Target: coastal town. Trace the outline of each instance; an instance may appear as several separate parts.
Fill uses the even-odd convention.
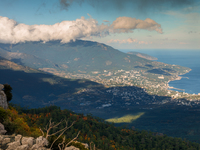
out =
[[[183,73],[171,73],[171,75],[166,75],[151,73],[147,71],[141,70],[140,69],[136,70],[131,70],[127,71],[120,69],[122,70],[110,71],[104,70],[103,73],[94,70],[91,74],[70,74],[72,73],[65,74],[65,78],[84,78],[102,84],[106,88],[100,89],[96,88],[83,88],[78,90],[75,94],[66,96],[70,105],[75,104],[74,109],[76,105],[84,110],[95,108],[96,109],[112,108],[110,107],[116,108],[120,107],[121,108],[131,109],[131,107],[140,106],[144,106],[145,109],[153,109],[153,107],[160,105],[165,105],[167,104],[172,105],[189,106],[200,105],[200,94],[191,94],[187,93],[180,89],[175,89],[169,86],[169,82],[175,80],[180,80],[181,78],[180,74],[185,74]],[[185,70],[185,73],[189,72],[191,70]]]
[[[135,86],[140,87],[146,90],[148,94],[154,95],[165,96],[169,96],[173,98],[185,98],[189,100],[191,99],[196,100],[200,100],[200,93],[198,94],[191,94],[187,93],[182,89],[177,89],[173,87],[170,87],[168,83],[171,81],[176,80],[180,80],[181,78],[182,77],[175,73],[170,76],[145,72],[144,70],[133,70],[127,71],[120,69],[122,70],[112,71],[103,70],[105,71],[102,73],[95,71],[94,70],[93,75],[85,74],[76,74],[74,75],[70,73],[64,76],[67,78],[82,78],[89,79],[89,80],[97,82],[106,86],[107,87],[128,86]],[[187,69],[185,73],[190,72]]]

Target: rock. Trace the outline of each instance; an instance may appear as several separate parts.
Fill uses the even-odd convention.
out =
[[[48,140],[42,136],[38,137],[36,140],[36,144],[40,145],[44,147],[44,146],[48,146]]]
[[[11,139],[9,138],[4,138],[2,142],[2,145],[6,144],[11,142]]]
[[[34,138],[32,137],[23,137],[21,141],[22,145],[29,145],[27,146],[32,147],[34,143]]]
[[[21,141],[22,135],[18,134],[19,135],[15,136],[15,141]]]
[[[4,125],[0,123],[0,135],[2,135],[6,133],[7,132],[4,127]]]
[[[15,149],[18,150],[29,150],[29,146],[27,145],[22,145],[20,146],[19,146]]]
[[[47,148],[45,147],[40,146],[42,145],[35,144],[31,147],[31,149],[29,150],[51,150]]]
[[[71,147],[67,147],[63,150],[80,150],[80,149],[73,146],[69,146]]]
[[[13,135],[0,135],[0,150],[51,150],[45,147],[46,146],[48,145],[48,143],[47,139],[41,136],[36,139],[35,139],[32,137],[21,137],[23,136],[18,134],[17,136]]]
[[[21,145],[20,142],[21,141],[16,141],[8,144],[8,148],[5,150],[16,150],[17,147]]]
[[[43,147],[48,145],[48,140],[42,136],[38,137],[36,140],[36,144],[33,145],[31,149],[32,150],[40,150],[38,149],[42,150],[46,150],[47,148]]]
[[[4,92],[5,91],[2,91],[4,87],[1,83],[0,85],[0,106],[4,108],[4,109],[8,109],[8,105],[6,96]]]
[[[0,144],[1,144],[4,138],[1,134],[0,137]]]
[[[36,150],[52,150],[45,147],[41,147]]]

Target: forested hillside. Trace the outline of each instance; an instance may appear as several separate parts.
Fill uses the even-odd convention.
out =
[[[70,129],[66,131],[65,135],[68,140],[72,139],[77,135],[78,131],[81,131],[79,136],[78,136],[77,140],[81,142],[91,144],[89,143],[94,142],[95,146],[99,149],[106,150],[134,150],[150,149],[148,150],[157,149],[172,149],[177,150],[181,149],[185,150],[192,149],[200,149],[200,144],[190,142],[179,138],[175,138],[169,137],[160,133],[155,133],[144,131],[133,130],[122,127],[115,127],[114,125],[107,122],[100,118],[94,117],[91,115],[76,114],[71,111],[67,110],[62,110],[56,106],[47,107],[35,109],[23,109],[19,107],[16,107],[17,111],[13,108],[6,111],[11,111],[15,114],[15,118],[11,119],[9,123],[13,123],[17,124],[17,121],[12,121],[15,120],[21,121],[22,126],[15,128],[18,126],[14,126],[9,130],[11,126],[7,126],[8,131],[22,134],[26,134],[38,136],[42,134],[38,130],[40,126],[43,130],[49,122],[52,117],[52,122],[58,123],[64,119],[68,121],[69,125],[76,121],[74,125]],[[65,127],[65,122],[62,122],[57,129],[53,129],[52,133],[56,132],[56,131]],[[57,144],[63,140],[59,139],[54,145],[54,149],[57,149]],[[53,136],[55,137],[50,138],[50,143],[57,137]]]

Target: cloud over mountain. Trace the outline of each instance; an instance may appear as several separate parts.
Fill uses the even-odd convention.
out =
[[[89,18],[91,19],[85,19],[83,16],[81,19],[77,19],[73,21],[63,21],[59,23],[57,23],[53,25],[35,25],[17,24],[17,22],[13,20],[6,17],[1,17],[0,15],[0,42],[9,43],[16,43],[28,41],[44,41],[44,42],[52,40],[61,40],[61,42],[65,43],[71,41],[69,40],[73,40],[89,36],[95,36],[103,34],[105,29],[107,29],[107,26],[103,25],[98,25],[98,23],[95,19]]]
[[[125,32],[129,32],[133,30],[134,29],[144,29],[152,31],[153,30],[157,31],[158,33],[162,33],[161,25],[157,23],[153,20],[149,18],[148,18],[144,20],[136,19],[137,18],[125,17],[118,17],[113,23],[112,25],[114,29]]]
[[[3,43],[16,43],[30,41],[41,41],[45,42],[53,40],[61,40],[62,43],[66,43],[71,41],[72,40],[80,39],[85,37],[98,36],[105,36],[109,34],[115,33],[128,32],[132,32],[132,30],[137,29],[142,29],[151,31],[154,30],[158,32],[158,33],[162,33],[161,25],[157,23],[153,20],[148,18],[144,20],[136,19],[137,18],[124,17],[120,17],[115,20],[111,25],[102,24],[98,24],[97,20],[96,20],[91,17],[88,19],[84,19],[86,18],[82,17],[73,21],[62,21],[62,22],[51,25],[28,25],[21,23],[18,24],[15,20],[10,19],[6,17],[1,17],[0,15],[0,42]]]

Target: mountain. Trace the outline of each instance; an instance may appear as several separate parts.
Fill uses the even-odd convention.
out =
[[[44,104],[51,104],[54,102],[62,101],[64,99],[74,99],[77,103],[77,99],[69,92],[53,94],[62,96],[55,97],[50,97],[53,93],[53,89],[49,90],[49,85],[52,85],[61,87],[68,84],[72,85],[73,84],[77,85],[72,91],[81,93],[81,90],[88,90],[87,86],[83,87],[78,85],[79,83],[100,85],[103,85],[107,87],[122,86],[126,87],[130,86],[134,88],[137,86],[138,90],[142,92],[144,90],[151,95],[170,96],[175,94],[172,92],[168,92],[168,87],[167,83],[171,80],[175,80],[181,74],[187,73],[190,69],[185,67],[166,64],[149,60],[136,56],[136,54],[127,54],[101,43],[89,41],[76,40],[68,43],[62,43],[59,41],[52,41],[44,43],[42,42],[30,42],[14,44],[0,44],[0,57],[5,59],[1,61],[2,66],[0,66],[3,69],[6,65],[7,69],[2,70],[5,79],[11,78],[5,81],[13,82],[15,83],[20,80],[22,85],[30,84],[34,87],[34,84],[39,83],[40,90],[38,95],[41,95],[40,101]],[[28,94],[22,97],[27,101],[29,100],[33,102],[36,98]],[[74,83],[69,81],[74,78],[79,80]],[[79,103],[88,104],[87,101],[80,100]],[[49,95],[45,95],[41,93],[45,90]],[[19,71],[13,71],[13,69],[18,68]],[[19,79],[13,79],[13,75]],[[29,89],[29,91],[35,91],[35,89]],[[145,88],[142,91],[139,87]],[[56,92],[65,90],[64,89],[56,91]],[[84,79],[84,81],[79,81],[80,79]],[[7,68],[12,68],[11,71]],[[54,75],[59,76],[59,77],[52,76]],[[31,74],[30,71],[34,71]],[[13,65],[16,67],[11,67]]]
[[[90,87],[94,89],[97,87],[103,87],[103,86],[97,83],[84,79],[67,79],[59,77],[56,76],[48,73],[45,73],[41,71],[27,67],[22,66],[8,60],[0,58],[0,75],[1,73],[0,83],[4,84],[6,83],[10,84],[13,89],[13,98],[12,102],[16,104],[20,104],[22,106],[28,106],[32,108],[34,107],[38,107],[51,105],[57,102],[62,101],[60,100],[65,101],[64,97],[66,97],[66,99],[71,96],[82,88],[86,88]]]
[[[130,51],[132,52],[127,52],[127,54],[132,54],[145,59],[150,60],[157,60],[157,58],[143,53],[136,52]]]
[[[10,52],[7,57],[0,52],[1,56],[5,58],[12,55],[14,59],[15,58],[19,59],[21,54],[21,64],[24,64],[26,66],[32,67],[37,69],[42,68],[47,68],[46,64],[53,62],[53,63],[58,64],[54,68],[63,70],[67,70],[69,72],[84,72],[88,73],[92,71],[98,71],[102,72],[104,70],[111,70],[115,69],[118,70],[122,69],[129,70],[133,68],[133,66],[146,63],[151,63],[151,62],[136,56],[137,55],[132,55],[123,53],[107,45],[95,42],[87,41],[75,40],[77,41],[64,44],[60,43],[60,41],[53,41],[45,43],[39,42],[29,42],[17,44],[8,47],[8,46],[1,44],[0,47],[5,50]],[[29,61],[33,64],[30,66]],[[49,66],[48,68],[52,68],[52,65]],[[50,62],[44,62],[48,60]],[[33,63],[37,61],[39,63]],[[43,62],[41,62],[42,60],[43,58]],[[18,57],[17,55],[18,52]]]
[[[40,42],[30,42],[14,44],[11,45],[7,44],[0,44],[0,57],[10,60],[18,64],[47,72],[61,77],[70,78],[84,78],[103,84],[107,86],[120,85],[140,85],[141,87],[145,87],[141,83],[150,84],[145,81],[152,81],[151,85],[155,85],[159,83],[166,82],[170,80],[175,80],[178,75],[186,73],[190,71],[190,69],[185,67],[173,65],[166,64],[159,62],[152,61],[147,59],[154,58],[144,54],[138,53],[133,53],[127,54],[113,48],[107,45],[101,43],[89,41],[77,40],[66,43],[61,43],[60,41]]]
[[[44,43],[40,42],[30,42],[15,44],[8,46],[8,44],[0,44],[1,51],[0,52],[0,56],[6,58],[10,60],[14,59],[18,59],[18,61],[14,61],[19,64],[23,64],[24,66],[28,66],[36,69],[53,68],[57,70],[64,70],[65,72],[76,73],[83,73],[102,72],[105,70],[132,70],[135,66],[145,67],[142,69],[147,69],[152,68],[144,65],[156,66],[154,65],[156,64],[149,60],[141,58],[141,56],[147,56],[143,54],[135,53],[126,54],[115,49],[111,47],[101,43],[89,41],[76,40],[75,42],[65,43],[64,44],[59,41],[52,41]],[[7,50],[7,55],[3,54]],[[136,56],[140,54],[140,57]],[[5,50],[3,53],[2,49]]]
[[[35,66],[42,67],[54,67],[57,66],[50,61],[43,59],[41,59],[33,55],[27,54],[26,53],[12,52],[7,51],[1,48],[0,49],[0,56],[15,63],[26,66],[32,67],[34,68]]]

